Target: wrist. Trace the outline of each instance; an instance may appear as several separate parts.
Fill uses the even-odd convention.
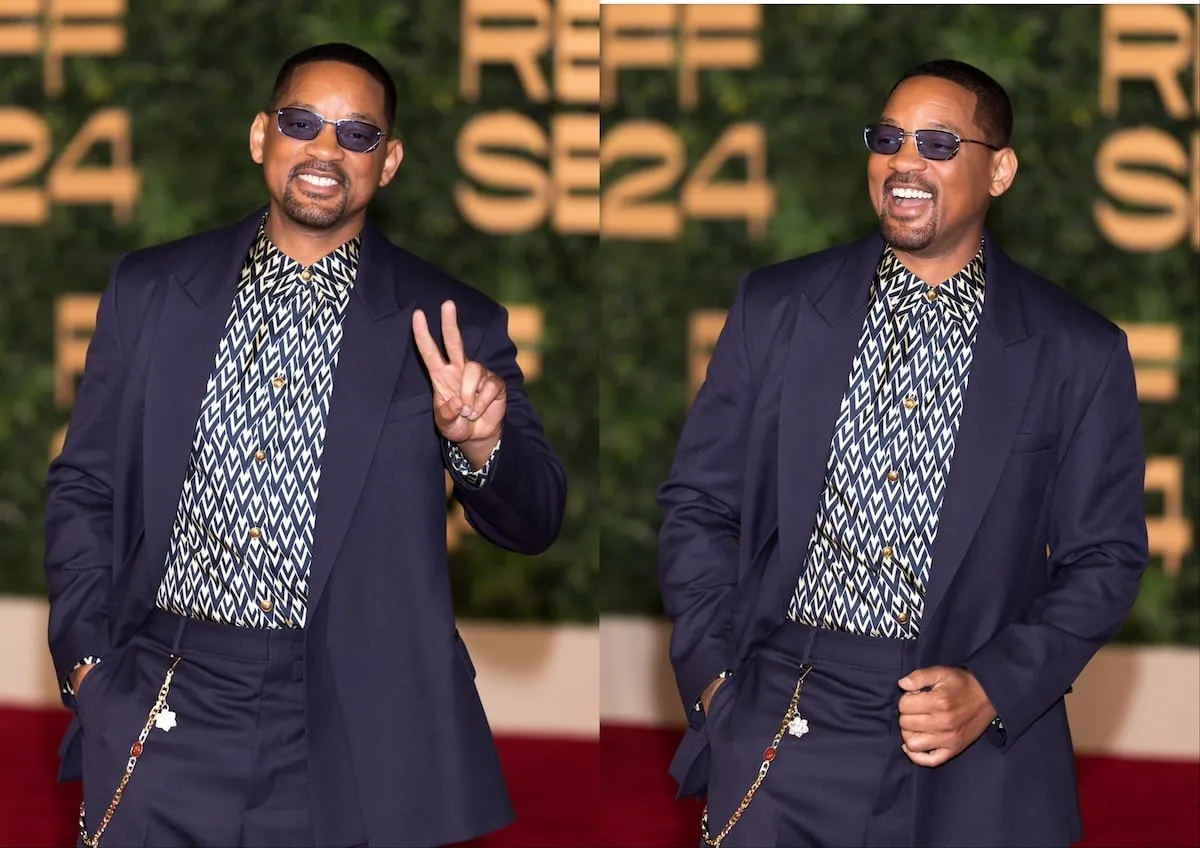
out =
[[[497,430],[494,434],[484,437],[464,440],[456,445],[471,464],[473,470],[478,470],[488,463],[496,446],[499,442],[501,437],[501,431]]]

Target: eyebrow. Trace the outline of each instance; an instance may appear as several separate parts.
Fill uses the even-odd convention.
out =
[[[345,115],[343,119],[358,120],[376,125],[380,125],[380,121],[373,116],[358,112],[351,112]],[[296,101],[292,101],[282,108],[301,108],[319,114],[319,110],[311,104]]]
[[[923,128],[937,129],[949,132],[959,136],[963,135],[958,129],[950,125],[936,121],[928,121]],[[884,116],[879,119],[880,123],[901,127],[900,123],[891,117]]]

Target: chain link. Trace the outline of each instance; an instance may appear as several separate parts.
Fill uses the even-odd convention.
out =
[[[80,839],[86,848],[98,848],[100,839],[110,822],[121,800],[143,750],[150,731],[165,704],[175,670],[181,658],[177,656],[171,656],[171,662],[152,708],[135,744],[131,747],[130,756],[117,789],[94,835],[89,838],[86,831],[84,802],[80,803],[79,820]]]
[[[708,806],[706,802],[701,819],[701,829],[703,842],[712,848],[719,848],[722,842],[738,822],[762,784],[776,755],[778,748],[792,721],[798,713],[798,703],[805,679],[812,667],[808,666],[803,668],[798,679],[787,710],[779,728],[770,746],[764,751],[763,760],[759,768],[756,778],[725,826],[715,837],[711,836],[708,826]]]

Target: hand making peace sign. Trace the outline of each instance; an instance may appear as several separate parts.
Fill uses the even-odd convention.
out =
[[[478,362],[466,360],[462,338],[458,328],[454,301],[447,300],[441,306],[441,325],[447,361],[431,334],[424,312],[420,309],[414,310],[412,323],[416,345],[431,379],[434,395],[434,415],[437,428],[443,437],[453,443],[495,441],[499,436],[506,409],[506,386],[503,380]]]

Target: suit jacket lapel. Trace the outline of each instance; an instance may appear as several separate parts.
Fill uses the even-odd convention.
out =
[[[987,277],[983,313],[974,349],[970,375],[944,499],[939,518],[939,531],[933,547],[931,572],[925,598],[922,631],[926,632],[962,562],[986,511],[1004,469],[1034,381],[1041,340],[1041,334],[1030,335],[1025,328],[1017,279],[1018,269],[993,243],[989,235],[985,243]]]
[[[800,293],[796,327],[790,343],[780,403],[778,442],[778,502],[781,579],[798,580],[815,518],[834,430],[867,310],[870,290],[883,242],[876,234],[854,246],[828,286],[813,300]],[[786,603],[792,587],[778,586],[784,597],[772,599]]]
[[[164,283],[169,286],[156,330],[153,355],[147,374],[143,436],[143,458],[144,512],[147,549],[154,563],[164,562],[205,391],[236,293],[241,268],[264,212],[260,210],[238,224],[218,234],[211,250],[190,267],[186,255]]]
[[[354,291],[343,322],[343,334],[325,438],[309,584],[308,606],[310,618],[319,601],[347,531],[373,458],[385,415],[412,343],[411,323],[414,303],[399,304],[389,245],[379,229],[368,223],[363,232],[362,250]]]

